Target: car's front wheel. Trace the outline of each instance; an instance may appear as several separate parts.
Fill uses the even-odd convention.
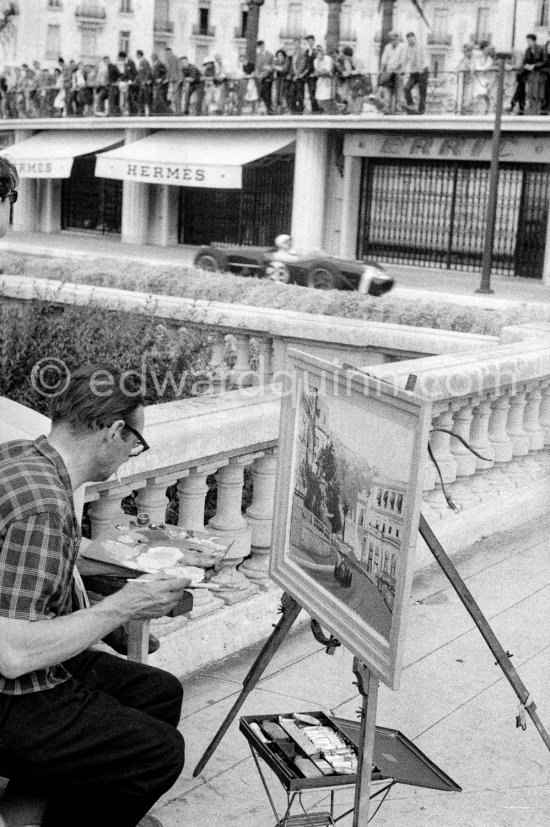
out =
[[[221,268],[220,263],[214,255],[207,253],[198,255],[195,261],[195,265],[199,268],[205,270],[209,272],[220,272]]]
[[[338,279],[337,274],[329,268],[322,266],[317,266],[308,271],[307,276],[307,286],[317,289],[327,290],[336,288]]]

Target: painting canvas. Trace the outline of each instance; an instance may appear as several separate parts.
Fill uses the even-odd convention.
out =
[[[385,682],[396,689],[398,683],[417,536],[421,487],[431,416],[429,403],[414,394],[373,379],[363,372],[342,368],[296,351],[288,351],[293,386],[283,398],[271,574],[275,580]]]

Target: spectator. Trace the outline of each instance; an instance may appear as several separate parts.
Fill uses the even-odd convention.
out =
[[[214,93],[214,114],[223,114],[224,112],[226,97],[226,86],[227,74],[220,54],[214,54],[214,84],[215,88]]]
[[[541,100],[540,110],[539,114],[544,115],[548,115],[550,112],[550,41],[547,41],[544,47],[541,48],[542,53],[540,62],[537,67],[539,74],[540,72],[541,88],[541,92],[540,96]]]
[[[151,67],[142,50],[136,50],[137,66],[136,82],[137,88],[137,111],[139,115],[149,115],[151,110],[152,96],[152,72]]]
[[[273,77],[274,59],[272,54],[266,50],[264,41],[260,40],[257,42],[255,71],[255,76],[257,81],[260,100],[264,103],[268,116],[274,114],[272,102],[272,93]]]
[[[352,48],[345,45],[339,52],[335,66],[337,81],[337,99],[343,108],[345,114],[361,114],[365,98],[371,91],[370,78],[365,75],[362,61],[355,57]]]
[[[166,75],[167,73],[165,64],[159,60],[158,54],[153,53],[151,57],[152,87],[152,107],[153,113],[162,115],[167,114],[167,88]]]
[[[298,114],[302,114],[304,109],[305,76],[307,66],[307,57],[305,49],[302,47],[300,38],[295,38],[292,53],[290,57],[291,62],[290,67],[289,104],[289,110],[293,113]]]
[[[457,67],[458,74],[459,94],[459,112],[462,114],[469,114],[473,111],[474,79],[475,61],[474,48],[471,43],[467,43],[462,46],[463,55]]]
[[[108,114],[111,117],[120,115],[120,109],[119,105],[120,101],[120,94],[119,85],[121,74],[119,67],[108,58],[104,58],[107,66],[107,86]]]
[[[67,112],[66,107],[66,94],[63,76],[61,68],[58,65],[54,70],[54,89],[56,93],[53,103],[54,110],[54,115],[58,117],[66,116]]]
[[[474,58],[474,109],[477,113],[488,114],[491,104],[491,96],[496,80],[496,75],[494,67],[494,59],[489,41],[484,40],[479,45],[479,52]]]
[[[9,111],[8,94],[8,86],[7,77],[8,69],[7,67],[0,72],[0,107],[1,117],[5,119],[10,117]]]
[[[307,87],[311,110],[312,113],[317,113],[320,111],[316,97],[316,89],[317,79],[315,73],[314,63],[316,55],[315,50],[315,39],[313,35],[308,35],[305,39],[304,58],[305,66],[301,76],[304,80],[306,88]]]
[[[405,70],[409,76],[404,88],[407,112],[411,113],[425,114],[425,109],[429,70],[429,65],[425,49],[417,42],[416,35],[412,32],[408,32],[406,36],[407,44],[405,58]],[[412,90],[418,86],[418,109],[413,105]]]
[[[257,114],[259,99],[259,93],[255,75],[255,67],[253,63],[248,62],[243,65],[243,71],[245,86],[244,103],[250,106],[251,114]]]
[[[334,63],[332,58],[327,54],[326,55],[324,49],[319,43],[315,48],[314,68],[316,79],[316,88],[315,95],[318,105],[318,111],[328,114],[335,114],[334,87]]]
[[[192,104],[195,113],[200,113],[201,107],[201,74],[199,69],[194,65],[190,63],[187,56],[183,56],[180,60],[180,69],[183,83],[182,90],[182,110],[184,115],[189,115]]]
[[[397,32],[393,31],[389,33],[389,41],[384,48],[381,59],[380,74],[379,84],[388,90],[389,98],[388,108],[387,110],[388,114],[395,114],[401,93],[402,77],[404,70],[406,55],[404,44],[400,41],[400,37]]]
[[[167,93],[166,97],[168,110],[173,114],[177,115],[181,114],[181,98],[182,76],[178,59],[173,53],[171,47],[166,46],[164,50],[164,63],[166,67],[166,71]]]
[[[516,88],[510,104],[509,112],[512,113],[516,105],[518,106],[518,114],[524,116],[527,93],[527,85],[533,86],[533,74],[535,67],[540,65],[544,62],[543,50],[537,43],[537,39],[535,34],[527,34],[526,39],[527,43],[520,67],[517,72],[516,79]]]
[[[291,67],[291,59],[287,54],[285,50],[281,48],[275,54],[273,69],[273,73],[275,85],[275,104],[277,113],[282,114],[287,107],[288,91],[290,83]]]
[[[132,59],[128,57],[126,52],[120,51],[118,56],[121,67],[121,75],[119,83],[124,85],[125,91],[125,105],[120,107],[125,114],[134,115],[137,113],[137,88],[136,84],[137,70],[135,63]]]
[[[97,86],[98,69],[97,65],[88,64],[85,66],[86,80],[86,86],[84,92],[84,115],[89,116],[95,114],[94,106],[95,94]]]
[[[98,67],[97,76],[97,83],[94,104],[94,114],[98,116],[105,116],[107,113],[106,108],[106,101],[108,100],[109,84],[109,67],[110,61],[108,56],[104,56]]]
[[[87,79],[84,64],[81,62],[78,63],[72,76],[70,104],[69,109],[71,115],[82,116],[84,112],[86,93]]]

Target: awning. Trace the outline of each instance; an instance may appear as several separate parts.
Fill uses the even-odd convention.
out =
[[[43,131],[5,148],[1,154],[13,162],[21,178],[69,178],[75,157],[92,153],[117,145],[124,141],[124,132],[120,130],[102,130],[67,130]]]
[[[289,148],[295,140],[295,133],[287,130],[259,131],[209,131],[203,130],[178,132],[166,130],[102,154],[97,158],[95,174],[99,177],[133,181],[191,187],[237,189],[242,187],[242,167],[253,161]]]

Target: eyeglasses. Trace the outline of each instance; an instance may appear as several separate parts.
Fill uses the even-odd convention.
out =
[[[133,457],[138,455],[150,449],[150,447],[146,441],[140,433],[134,428],[127,423],[125,423],[125,428],[131,432],[136,438],[138,442],[130,451],[130,456]]]
[[[12,190],[5,195],[0,195],[0,200],[3,204],[6,201],[11,205],[15,204],[18,198],[18,190]]]

